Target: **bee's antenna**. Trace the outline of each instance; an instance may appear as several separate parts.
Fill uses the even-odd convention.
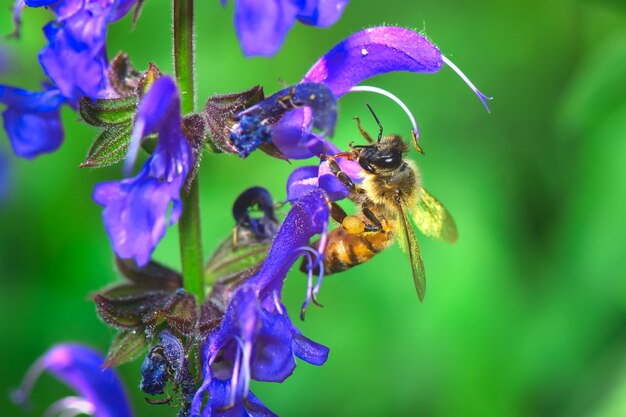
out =
[[[377,116],[368,102],[366,105],[370,111],[373,116],[379,127],[379,131],[378,138],[377,142],[380,143],[383,133],[383,127]]]

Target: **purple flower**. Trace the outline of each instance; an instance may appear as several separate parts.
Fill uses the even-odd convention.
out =
[[[4,201],[8,194],[10,189],[10,168],[8,159],[4,153],[0,152],[0,204]]]
[[[441,54],[437,47],[421,35],[403,27],[388,27],[384,26],[365,29],[350,36],[335,46],[313,65],[303,78],[302,82],[313,82],[325,84],[332,92],[338,98],[349,92],[359,83],[369,78],[380,74],[397,71],[404,71],[422,73],[434,73],[439,71],[445,63],[455,70],[476,93],[484,104],[486,97],[475,88],[456,66]],[[325,139],[311,132],[312,116],[308,109],[304,108],[289,113],[272,128],[272,140],[286,156],[295,159],[303,159],[318,156],[319,149],[327,146]],[[418,127],[414,122],[414,131]]]
[[[102,369],[103,359],[99,354],[89,348],[80,345],[70,344],[61,344],[52,348],[36,361],[27,374],[20,388],[12,394],[12,398],[16,403],[23,404],[27,401],[34,384],[42,372],[47,371],[76,391],[79,397],[71,396],[60,400],[50,406],[45,415],[55,415],[65,412],[72,415],[81,414],[93,415],[97,417],[132,417],[130,405],[118,376],[112,369]]]
[[[447,64],[465,81],[478,96],[488,110],[486,103],[487,99],[452,62],[441,54],[438,48],[421,35],[401,27],[375,27],[355,33],[334,47],[312,66],[303,78],[302,83],[316,82],[326,85],[337,98],[349,92],[364,91],[382,94],[392,99],[405,110],[411,121],[413,127],[412,134],[415,143],[418,147],[419,130],[414,117],[404,103],[394,95],[379,88],[356,85],[369,78],[381,74],[394,71],[404,71],[422,73],[435,73]],[[336,147],[323,137],[312,132],[313,116],[308,108],[301,108],[290,112],[272,127],[272,142],[289,158],[302,159],[337,153]],[[294,171],[288,182],[288,199],[292,200],[318,186],[323,188],[333,200],[347,196],[347,190],[329,171],[327,163],[323,162],[317,167],[303,167]],[[361,170],[357,163],[343,158],[338,161],[342,169],[356,182],[360,181],[358,174]]]
[[[238,119],[230,129],[229,137],[231,145],[242,158],[246,157],[253,151],[265,143],[269,143],[272,138],[271,126],[287,112],[306,106],[314,116],[311,121],[311,125],[326,135],[332,136],[335,127],[337,114],[335,96],[325,85],[317,83],[302,83],[282,89],[258,103],[236,114]]]
[[[129,153],[132,160],[142,138],[157,131],[159,139],[155,150],[135,177],[113,182],[98,184],[94,190],[93,199],[104,207],[103,216],[106,229],[115,251],[120,258],[133,258],[140,267],[147,264],[156,246],[165,233],[166,225],[174,225],[183,211],[179,193],[193,164],[192,150],[181,130],[180,97],[175,83],[170,77],[160,77],[151,87],[140,103],[131,140]],[[168,217],[170,203],[172,207]]]
[[[245,56],[271,56],[277,53],[285,39],[287,33],[297,20],[305,24],[321,27],[328,27],[335,23],[340,17],[349,0],[277,0],[273,1],[259,0],[235,0],[235,26],[238,37]],[[222,4],[226,5],[226,0],[222,0]]]
[[[6,130],[15,152],[18,156],[30,158],[56,150],[62,142],[62,132],[59,107],[64,103],[76,108],[80,97],[100,98],[107,97],[112,94],[108,81],[108,63],[105,43],[108,24],[120,18],[135,4],[136,0],[117,1],[113,0],[27,0],[25,5],[31,7],[49,6],[57,18],[43,28],[48,43],[39,54],[39,61],[45,73],[54,85],[43,92],[30,92],[6,86],[0,86],[0,101],[7,105],[7,109],[4,113]],[[19,17],[24,4],[24,0],[17,0],[14,9],[14,19],[19,27]]]
[[[322,365],[327,359],[329,349],[303,336],[291,321],[285,307],[280,301],[283,283],[288,270],[300,256],[307,256],[310,261],[310,274],[316,264],[310,254],[316,255],[319,262],[323,246],[318,252],[306,246],[314,234],[321,234],[324,243],[329,219],[329,202],[323,191],[315,190],[296,200],[276,236],[266,259],[258,273],[250,278],[239,288],[230,301],[220,325],[210,333],[203,347],[204,382],[197,392],[192,405],[192,415],[199,415],[204,393],[209,393],[209,403],[201,415],[272,415],[249,391],[250,380],[281,382],[291,375],[296,365],[295,356],[313,365]],[[310,284],[307,295],[307,301],[315,292],[309,275]]]
[[[0,85],[0,102],[6,104],[7,108],[2,114],[5,128],[15,154],[24,158],[31,159],[40,154],[54,151],[62,144],[63,131],[61,123],[59,109],[64,100],[58,89],[51,89],[41,92],[35,93],[7,86]]]

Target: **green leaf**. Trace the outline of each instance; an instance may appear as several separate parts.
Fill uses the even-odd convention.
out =
[[[103,365],[103,368],[108,368],[132,361],[142,355],[147,349],[149,345],[145,332],[141,330],[123,330],[118,332],[108,352]]]
[[[85,160],[79,167],[100,168],[112,165],[124,159],[128,149],[132,131],[132,126],[129,122],[125,124],[111,126],[102,132],[94,142],[91,147]]]

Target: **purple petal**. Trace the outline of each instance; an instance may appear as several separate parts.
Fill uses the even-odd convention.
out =
[[[141,100],[135,121],[125,169],[129,171],[132,167],[140,147],[142,138],[154,133],[159,133],[159,142],[167,149],[175,149],[182,136],[180,110],[180,100],[177,87],[173,79],[164,75],[155,81],[148,92]],[[165,166],[160,167],[158,176],[162,176],[164,171],[177,171],[176,167],[169,166],[168,162],[176,164],[184,156],[180,154],[169,160],[162,161]]]
[[[300,334],[296,334],[294,338],[293,347],[295,355],[299,358],[311,364],[319,366],[323,365],[326,361],[328,357],[329,349],[326,347],[311,340]]]
[[[109,18],[109,22],[114,22],[122,18],[137,4],[138,0],[119,0],[115,2],[114,9],[112,13]]]
[[[33,8],[45,6],[49,6],[55,3],[60,0],[25,0],[25,4],[29,7],[33,7]]]
[[[186,176],[180,175],[170,181],[165,181],[151,176],[152,166],[156,165],[154,155],[146,163],[143,168],[136,177],[119,181],[97,184],[94,190],[93,197],[95,202],[103,206],[103,220],[114,250],[119,257],[124,259],[131,258],[135,260],[140,267],[149,262],[151,255],[159,242],[165,234],[167,224],[174,224],[178,219],[179,213],[173,213],[168,217],[167,213],[171,203],[180,204],[180,192]]]
[[[315,63],[303,78],[302,82],[316,82],[326,84],[338,98],[350,90],[350,88],[371,77],[393,71],[403,71],[433,73],[439,71],[444,64],[439,50],[423,36],[402,27],[375,27],[355,33],[334,47]],[[297,109],[288,114],[273,127],[273,142],[289,157],[293,159],[307,158],[315,155],[307,148],[316,143],[311,140],[311,112],[306,109]]]
[[[61,145],[63,138],[63,131],[60,116],[60,107],[63,102],[63,97],[56,88],[42,92],[32,92],[7,86],[0,85],[0,102],[6,104],[7,108],[3,113],[4,126],[14,151],[17,156],[31,159],[43,153],[53,152]]]
[[[113,369],[102,370],[103,359],[98,353],[84,346],[69,344],[62,344],[54,347],[36,362],[24,381],[24,388],[16,392],[15,398],[19,401],[24,401],[30,389],[41,372],[48,371],[58,379],[74,389],[77,393],[94,406],[96,417],[128,417],[132,416],[130,405],[122,386],[121,382]]]
[[[241,417],[245,416],[262,417],[276,417],[276,415],[266,408],[254,394],[249,392],[247,397],[246,404],[241,401],[236,402],[233,407],[230,407],[231,381],[225,380],[213,379],[209,386],[209,398],[207,406],[203,412],[201,417]]]
[[[325,232],[328,225],[329,213],[329,201],[323,190],[317,189],[295,201],[277,234],[270,249],[266,260],[258,273],[247,281],[250,285],[254,285],[265,294],[280,290],[283,281],[289,268],[301,254],[297,253],[297,249],[306,246],[312,236]]]
[[[295,328],[288,317],[276,311],[270,313],[262,308],[261,322],[262,324],[255,341],[255,353],[252,364],[251,373],[252,378],[259,381],[278,382],[282,382],[293,373],[296,365],[292,346]]]
[[[236,0],[235,7],[235,25],[238,37],[245,56],[252,56],[256,55],[271,56],[277,52],[282,44],[287,33],[292,26],[296,17],[297,9],[293,2],[284,0]]]
[[[180,191],[193,163],[191,148],[181,130],[180,100],[174,81],[168,77],[163,77],[156,80],[148,92],[142,99],[136,119],[132,145],[139,143],[142,136],[158,131],[159,137],[157,147],[140,172],[133,178],[96,185],[93,198],[97,203],[105,207],[103,214],[104,223],[115,251],[120,258],[133,258],[139,266],[145,265],[165,232],[166,225],[176,223],[182,211],[182,203],[180,199]],[[168,217],[168,210],[171,203],[173,207]]]
[[[106,34],[106,17],[101,15],[92,16],[88,11],[81,11],[70,18],[61,27],[55,21],[45,26],[44,31],[50,43],[39,53],[39,61],[46,74],[70,102],[75,105],[80,97],[85,96],[97,98],[106,90],[108,65],[104,42]]]
[[[305,0],[305,2],[298,13],[297,18],[303,23],[310,25],[321,27],[327,27],[333,25],[340,17],[349,1],[350,0]]]
[[[373,76],[388,72],[401,71],[432,73],[439,71],[443,65],[441,54],[437,48],[424,37],[408,29],[400,27],[374,27],[355,33],[334,47],[319,60],[306,74],[303,81],[325,83],[338,98],[347,92],[351,87]]]
[[[93,2],[86,3],[85,0],[64,0],[58,1],[52,6],[52,8],[57,17],[57,21],[63,21],[69,18],[84,9],[90,6],[92,8],[101,6],[97,2]],[[105,0],[104,6],[110,2],[110,0]]]
[[[294,201],[319,187],[318,176],[319,166],[305,166],[296,169],[291,173],[287,181],[287,201]]]

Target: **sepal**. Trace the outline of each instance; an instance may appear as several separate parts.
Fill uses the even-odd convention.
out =
[[[110,347],[103,364],[104,369],[117,366],[134,360],[139,357],[148,349],[149,345],[145,332],[128,329],[118,331]]]
[[[112,165],[125,159],[129,148],[133,127],[133,122],[138,110],[138,103],[156,79],[161,78],[161,72],[152,62],[147,71],[141,73],[132,66],[127,55],[120,53],[112,60],[109,80],[112,87],[120,97],[116,98],[93,100],[87,97],[81,97],[79,104],[79,111],[83,120],[87,123],[102,129],[101,134],[97,137],[80,167],[100,168]],[[145,141],[142,145],[147,152],[154,151],[154,141]]]
[[[143,352],[153,338],[156,332],[166,329],[179,337],[192,339],[198,323],[198,316],[195,297],[182,289],[182,277],[178,273],[155,262],[151,262],[143,268],[137,267],[134,261],[117,259],[118,270],[126,277],[127,281],[100,291],[94,295],[97,312],[102,320],[119,331],[107,355],[106,366],[118,365],[134,359]]]
[[[131,138],[132,126],[130,123],[112,126],[103,131],[96,139],[89,150],[84,162],[80,164],[80,168],[100,168],[112,165],[121,161],[125,158]]]
[[[235,226],[232,232],[222,243],[214,253],[208,262],[205,270],[206,282],[231,283],[236,280],[243,280],[255,266],[265,259],[269,248],[279,228],[280,224],[275,214],[274,203],[271,194],[265,189],[261,187],[251,187],[240,194],[234,203],[232,211],[235,222]]]
[[[263,100],[264,94],[262,86],[255,86],[250,89],[239,93],[215,95],[208,99],[204,110],[204,114],[207,121],[210,135],[209,140],[210,145],[220,152],[227,153],[237,153],[237,150],[233,148],[230,142],[229,136],[231,128],[235,122],[234,117],[235,114]]]

